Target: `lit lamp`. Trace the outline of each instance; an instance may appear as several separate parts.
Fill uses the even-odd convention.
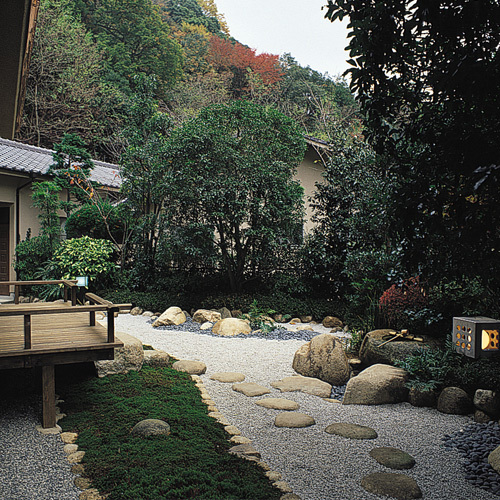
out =
[[[80,276],[75,278],[77,281],[76,285],[79,287],[88,287],[88,276]]]
[[[455,346],[456,352],[472,358],[486,357],[491,356],[498,355],[500,351],[499,347],[500,343],[500,321],[491,318],[483,317],[453,317],[453,325],[452,340]]]

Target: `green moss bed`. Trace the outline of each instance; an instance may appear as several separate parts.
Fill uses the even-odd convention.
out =
[[[78,448],[86,453],[84,459],[85,475],[102,494],[109,494],[108,500],[186,500],[190,499],[211,500],[253,500],[280,499],[281,493],[271,483],[257,464],[228,453],[231,444],[223,426],[210,417],[197,389],[189,375],[167,368],[144,367],[141,371],[98,379],[94,377],[66,384],[58,389],[63,399],[62,410],[68,416],[59,422],[64,431],[78,432]],[[146,418],[163,419],[171,426],[171,434],[167,436],[144,438],[133,437],[130,432],[136,423]]]

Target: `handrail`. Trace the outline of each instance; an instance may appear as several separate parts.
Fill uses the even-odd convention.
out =
[[[21,280],[7,281],[1,281],[0,284],[1,285],[15,286],[14,296],[14,300],[15,304],[19,304],[20,290],[20,286],[45,285],[64,285],[64,300],[68,302],[68,288],[71,292],[71,302],[73,306],[76,305],[77,291],[78,291],[77,280],[61,279],[63,280],[37,280],[25,281]]]

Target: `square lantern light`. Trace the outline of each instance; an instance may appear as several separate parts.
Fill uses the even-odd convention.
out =
[[[79,287],[88,287],[89,276],[79,276],[75,278],[77,282],[76,285]]]
[[[453,317],[453,329],[452,338],[457,352],[469,357],[474,358],[493,356],[500,354],[500,321],[486,317]]]

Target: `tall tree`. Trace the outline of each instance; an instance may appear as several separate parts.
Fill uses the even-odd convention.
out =
[[[476,1],[472,0],[395,0],[367,2],[363,0],[329,0],[326,15],[332,21],[348,16],[350,20],[351,89],[357,94],[366,118],[368,138],[378,151],[387,154],[401,180],[395,199],[397,203],[395,224],[410,269],[436,275],[459,276],[464,274],[479,275],[499,292],[500,288],[500,230],[500,207],[498,203],[498,173],[500,169],[500,66],[499,62],[500,32],[500,5],[497,0]]]
[[[231,289],[238,292],[248,277],[273,264],[279,246],[287,245],[294,237],[294,231],[302,229],[302,188],[293,178],[294,171],[305,153],[305,143],[301,132],[292,120],[273,110],[268,110],[246,101],[236,101],[228,105],[216,105],[203,109],[199,115],[176,130],[172,136],[170,158],[174,174],[170,185],[177,208],[177,224],[206,228],[205,234],[219,248],[222,267],[227,273]]]

